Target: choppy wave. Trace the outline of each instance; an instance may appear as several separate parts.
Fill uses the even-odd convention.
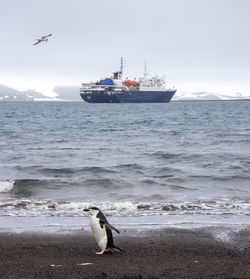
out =
[[[223,102],[179,103],[173,102],[168,105],[168,110],[164,104],[119,105],[113,106],[102,105],[82,107],[82,103],[24,103],[21,107],[15,103],[4,104],[0,111],[0,145],[2,146],[0,172],[0,216],[84,216],[84,207],[97,206],[110,216],[146,216],[177,215],[190,216],[219,215],[227,218],[230,214],[234,216],[244,215],[248,217],[250,213],[249,200],[250,195],[249,184],[250,180],[249,171],[250,158],[249,147],[250,132],[249,128],[250,116],[249,112],[250,102],[230,103],[226,106]],[[19,117],[7,117],[14,114]]]
[[[172,160],[170,159],[177,160],[178,160],[180,156],[180,154],[176,154],[162,151],[158,151],[154,153],[151,155],[161,159]]]
[[[243,201],[241,200],[232,202],[228,201],[210,202],[203,202],[199,201],[191,203],[189,202],[184,202],[168,203],[164,202],[160,203],[136,202],[127,201],[117,202],[105,201],[107,202],[94,202],[96,201],[89,202],[73,201],[57,200],[53,201],[37,200],[22,199],[13,201],[9,200],[0,202],[0,216],[60,216],[69,217],[84,216],[85,214],[84,209],[92,206],[96,206],[103,210],[107,216],[121,216],[125,217],[130,216],[136,216],[169,215],[231,215],[229,214],[238,215],[250,215],[250,201],[248,200]]]
[[[9,192],[13,189],[15,181],[0,181],[0,193],[4,193]]]
[[[72,168],[60,167],[46,167],[34,165],[35,166],[29,165],[31,166],[19,166],[19,165],[15,167],[15,168],[20,171],[25,172],[31,171],[45,175],[62,176],[67,176],[67,175],[92,173],[94,174],[105,173],[114,173],[117,171],[108,168],[100,167],[93,166],[93,167],[86,166],[81,168],[77,167]]]

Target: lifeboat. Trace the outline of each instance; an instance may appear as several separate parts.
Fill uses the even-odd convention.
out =
[[[137,82],[132,80],[125,80],[123,83],[124,85],[129,87],[132,86],[136,86],[137,84]]]

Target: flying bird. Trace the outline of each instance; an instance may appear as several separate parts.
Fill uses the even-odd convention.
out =
[[[119,250],[125,252],[124,250],[114,245],[113,239],[112,230],[117,231],[115,232],[120,233],[116,228],[109,224],[106,218],[102,212],[101,211],[101,210],[96,207],[91,207],[88,209],[83,209],[85,210],[83,211],[90,212],[91,216],[90,222],[91,228],[97,243],[101,250],[100,252],[96,252],[96,254],[100,255],[110,251],[114,248]]]
[[[51,34],[48,35],[40,37],[42,38],[37,39],[37,42],[32,45],[36,45],[42,42],[46,41],[47,42],[48,41],[48,37],[53,35]]]

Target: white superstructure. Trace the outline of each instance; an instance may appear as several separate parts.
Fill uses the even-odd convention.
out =
[[[140,78],[139,79],[140,90],[147,91],[155,91],[153,90],[161,91],[165,91],[166,89],[165,78],[161,78],[158,76],[157,75],[150,77],[147,71],[147,68],[146,63],[145,61],[144,72],[144,76]]]

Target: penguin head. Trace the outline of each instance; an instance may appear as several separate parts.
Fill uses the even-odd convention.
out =
[[[95,207],[91,207],[87,209],[82,210],[87,212],[91,213],[90,214],[95,216],[98,212],[100,212],[99,208]]]

